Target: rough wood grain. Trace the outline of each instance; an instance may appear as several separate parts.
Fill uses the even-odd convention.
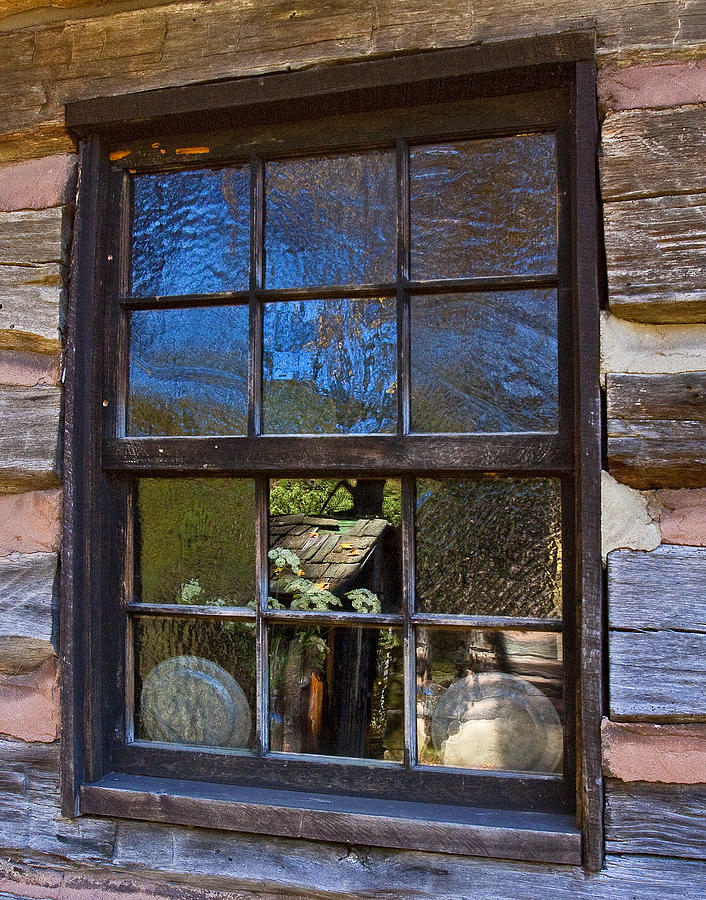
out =
[[[67,820],[60,817],[58,805],[58,744],[29,743],[0,740],[0,854],[21,859],[29,856],[43,860],[45,865],[64,868],[68,865],[101,865],[110,860],[116,828],[115,822],[96,819]]]
[[[63,226],[63,210],[59,207],[42,210],[28,210],[0,213],[0,265],[16,266],[21,265],[36,266],[43,263],[62,263],[66,256],[68,236]]]
[[[652,723],[614,722],[604,718],[601,729],[604,775],[626,782],[636,781],[687,784],[706,783],[706,724],[674,725],[661,725]]]
[[[700,487],[706,484],[706,372],[695,372],[686,374],[652,375],[617,374],[607,376],[608,459],[610,472],[619,481],[639,488],[662,487],[673,488]]]
[[[625,550],[609,553],[607,566],[609,627],[635,630],[640,629],[706,632],[706,548],[663,545],[649,553]]]
[[[611,718],[679,722],[706,721],[706,634],[668,631],[633,632],[629,631],[612,631],[609,636],[609,689]]]
[[[61,347],[59,326],[64,277],[64,267],[56,262],[39,265],[0,265],[0,349],[32,351],[48,354],[57,352]]]
[[[45,641],[51,641],[54,630],[54,618],[56,614],[56,584],[58,557],[57,553],[34,553],[30,554],[16,554],[0,559],[0,636],[26,636]]]
[[[629,111],[609,116],[603,124],[600,167],[602,194],[604,201],[658,197],[706,191],[706,172],[702,164],[706,154],[706,105],[654,111]]]
[[[423,0],[387,0],[353,7],[345,0],[321,0],[293,7],[278,0],[194,0],[102,16],[28,27],[14,33],[0,33],[0,66],[6,109],[4,130],[13,132],[61,121],[63,101],[71,99],[291,68],[376,53],[454,45],[586,26],[586,15],[570,3],[558,4],[553,0],[519,0],[511,5],[502,0],[470,6],[466,0],[452,0],[431,6]],[[693,55],[703,41],[704,11],[700,3],[685,6],[678,0],[658,0],[627,5],[616,0],[596,0],[589,11],[598,24],[598,54],[606,60],[665,54],[672,57]]]
[[[625,854],[607,856],[605,869],[596,876],[586,876],[580,868],[455,857],[293,840],[87,817],[71,821],[59,817],[56,802],[58,745],[42,745],[0,740],[0,847],[8,862],[0,864],[0,876],[21,878],[52,889],[36,896],[83,900],[109,879],[125,879],[122,895],[130,898],[129,883],[143,879],[164,889],[171,885],[179,900],[203,896],[206,891],[215,892],[208,897],[259,898],[292,897],[301,900],[458,900],[477,896],[487,900],[525,900],[536,897],[555,900],[664,900],[678,883],[680,899],[702,900],[703,866],[699,861]]]
[[[628,785],[610,779],[606,786],[606,844],[608,852],[648,854],[706,859],[706,785],[662,785],[637,783]]]
[[[42,664],[54,658],[56,654],[53,646],[50,641],[33,638],[13,636],[0,637],[0,674],[9,675],[17,675],[26,674],[39,668]]]
[[[57,444],[59,431],[61,391],[57,388],[44,386],[32,388],[17,388],[7,387],[0,389],[0,493],[12,493],[32,488],[38,489],[58,486],[57,467]]]
[[[706,193],[691,193],[682,195],[621,201],[606,204],[604,208],[604,228],[610,304],[612,312],[623,317],[645,322],[689,323],[706,321],[706,290],[703,279],[703,272],[706,265]]]
[[[57,123],[52,125],[35,127],[17,132],[0,133],[0,163],[2,164],[34,159],[47,155],[73,153],[76,149],[76,141],[67,131],[62,123]]]

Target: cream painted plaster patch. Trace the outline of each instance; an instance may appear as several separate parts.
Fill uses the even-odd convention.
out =
[[[604,383],[606,373],[666,374],[685,372],[706,371],[706,325],[655,325],[631,322],[604,312],[601,317],[601,378]]]
[[[661,542],[661,534],[659,525],[650,514],[648,507],[649,497],[639,491],[619,483],[607,472],[602,471],[601,476],[602,554],[604,561],[610,551],[617,549],[654,550]]]

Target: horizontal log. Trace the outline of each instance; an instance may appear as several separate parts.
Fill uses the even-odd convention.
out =
[[[417,0],[381,0],[373,6],[353,7],[345,0],[312,3],[294,10],[277,0],[255,3],[244,0],[193,0],[161,6],[25,28],[14,33],[0,33],[0,63],[7,132],[60,122],[66,100],[308,66],[312,64],[403,49],[441,47],[551,31],[585,27],[585,18],[571,5],[557,5],[555,1],[477,4],[471,9],[466,0],[453,0],[430,6]],[[626,5],[618,0],[597,0],[590,11],[598,26],[598,54],[606,60],[623,59],[659,51],[673,55],[693,52],[703,40],[704,14],[699,4],[685,12],[677,0],[655,0],[647,6]]]
[[[62,263],[66,258],[68,236],[64,227],[62,208],[56,207],[51,209],[8,212],[0,214],[0,266],[37,266],[44,263]]]
[[[657,62],[618,68],[606,67],[599,73],[598,84],[599,101],[604,109],[611,110],[670,108],[706,102],[706,59],[697,58],[684,62]]]
[[[607,780],[605,797],[606,848],[608,852],[647,854],[692,858],[706,860],[706,785],[662,785],[638,783],[626,785],[619,781]]]
[[[58,746],[0,740],[0,847],[13,868],[0,863],[0,878],[20,877],[36,885],[55,885],[53,867],[61,868],[61,894],[69,900],[81,900],[109,879],[127,878],[135,885],[142,877],[150,882],[150,892],[175,886],[176,894],[200,897],[205,890],[215,892],[208,897],[230,895],[244,898],[287,896],[310,900],[457,900],[461,897],[482,897],[488,900],[523,900],[539,896],[547,900],[665,900],[677,883],[682,900],[701,900],[703,892],[703,864],[695,860],[625,854],[607,856],[605,868],[597,875],[586,875],[579,867],[553,866],[489,859],[456,857],[441,865],[440,856],[417,852],[383,850],[192,828],[87,817],[68,821],[57,816]],[[127,882],[117,895],[132,899]]]
[[[54,630],[54,621],[57,611],[56,585],[58,558],[57,553],[34,553],[30,554],[16,554],[0,559],[0,636],[26,636],[45,641],[51,641]]]
[[[68,132],[63,123],[57,123],[50,125],[24,129],[18,132],[0,133],[0,164],[11,163],[26,160],[33,160],[42,156],[73,153],[76,149],[76,141]]]
[[[0,637],[0,674],[12,676],[26,674],[36,670],[42,665],[56,656],[54,648],[50,641],[33,638],[13,636],[9,637]]]
[[[23,492],[18,494],[0,495],[0,558],[13,553],[49,552],[59,550],[61,494],[60,490]]]
[[[56,262],[38,265],[0,265],[0,350],[5,349],[27,352],[33,351],[46,354],[56,354],[61,348],[59,325],[64,277],[64,267]]]
[[[706,174],[702,162],[706,154],[706,106],[689,107],[654,111],[630,111],[609,116],[602,127],[601,157],[600,166],[602,194],[604,201],[659,197],[706,191]]]
[[[637,488],[665,487],[676,488],[705,486],[706,479],[706,372],[696,372],[685,374],[653,375],[608,375],[606,379],[607,401],[608,460],[611,474],[620,481]]]
[[[30,489],[54,488],[58,486],[57,463],[61,391],[54,387],[16,388],[7,387],[0,389],[0,493],[12,493]]]
[[[0,739],[0,854],[21,859],[32,856],[49,867],[90,866],[106,864],[111,857],[116,829],[115,822],[92,819],[65,819],[60,816],[58,804],[59,790],[59,743],[28,743]]]
[[[609,690],[611,718],[679,722],[706,721],[706,634],[668,631],[635,632],[631,631],[611,631],[609,637]]]
[[[706,321],[706,288],[703,281],[703,272],[706,265],[706,194],[691,193],[682,195],[622,201],[606,204],[604,208],[604,226],[610,309],[617,315],[643,322],[690,323]]]
[[[607,563],[609,628],[671,630],[706,632],[706,548],[663,545],[649,553],[624,550],[618,550],[609,554]]]
[[[649,782],[691,784],[706,783],[706,724],[674,725],[661,725],[652,723],[618,722],[602,719],[601,738],[604,775],[626,782]]]

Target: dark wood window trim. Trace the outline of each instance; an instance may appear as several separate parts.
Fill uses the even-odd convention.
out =
[[[600,868],[603,850],[600,727],[603,688],[602,663],[601,572],[599,549],[600,401],[598,386],[598,221],[596,173],[597,129],[593,33],[578,32],[423,54],[339,65],[301,72],[190,86],[69,103],[66,121],[81,140],[78,207],[72,257],[66,364],[64,536],[62,548],[61,651],[63,667],[62,809],[66,815],[92,813],[331,840],[568,863],[582,862],[590,871]],[[180,754],[160,747],[115,744],[113,732],[122,715],[113,685],[125,672],[121,649],[110,638],[114,624],[102,601],[106,584],[120,585],[128,517],[113,515],[127,503],[124,485],[108,473],[150,474],[155,447],[161,448],[159,472],[204,470],[191,438],[124,439],[109,403],[118,396],[120,357],[115,367],[103,365],[115,355],[103,336],[119,334],[120,306],[102,302],[108,296],[125,296],[124,275],[113,266],[116,234],[108,210],[119,207],[125,180],[111,175],[110,150],[129,141],[132,154],[123,166],[148,165],[149,140],[157,131],[172,148],[213,132],[228,116],[239,124],[214,151],[225,158],[244,133],[263,124],[303,121],[322,114],[339,117],[342,142],[349,121],[351,145],[356,143],[357,117],[381,110],[381,119],[389,120],[398,108],[444,100],[467,106],[472,99],[481,122],[486,102],[507,95],[505,132],[510,133],[532,96],[560,89],[567,99],[564,183],[570,218],[564,229],[572,249],[567,279],[573,334],[560,337],[573,346],[574,443],[537,434],[534,447],[524,437],[523,470],[516,467],[517,440],[510,434],[479,457],[478,470],[533,474],[573,472],[576,596],[575,684],[576,800],[552,813],[485,810],[482,790],[474,808],[377,799],[361,790],[354,796],[300,794],[271,788],[256,771],[230,786],[228,761],[218,753]],[[255,439],[198,439],[202,447],[209,443],[209,471],[228,473],[237,440],[238,474],[312,470],[312,458],[328,473],[366,471],[404,474],[411,439],[417,468],[442,473],[469,471],[457,462],[469,439],[389,436],[365,439],[370,451],[362,462],[357,442],[338,437],[332,457],[330,439],[268,438],[266,449]],[[506,780],[511,793],[541,798],[546,777],[518,776]],[[305,775],[300,758],[280,760],[294,782]],[[443,776],[418,786],[418,799],[443,788]],[[177,306],[185,298],[149,298],[140,305]],[[481,279],[463,287],[478,290],[501,286]],[[300,149],[315,140],[305,129],[298,130]],[[385,779],[384,767],[369,766],[371,778]],[[468,787],[479,788],[469,773]]]

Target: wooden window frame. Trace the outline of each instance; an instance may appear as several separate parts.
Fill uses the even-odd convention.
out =
[[[65,815],[98,814],[355,843],[575,864],[599,870],[603,851],[600,723],[603,699],[602,620],[599,501],[601,445],[601,414],[598,375],[599,291],[599,229],[596,168],[598,131],[595,94],[594,33],[572,33],[332,66],[308,71],[173,88],[67,104],[67,123],[80,140],[79,182],[67,325],[61,609],[62,703],[62,808]],[[371,121],[368,137],[400,107],[408,117],[418,106],[438,102],[473,104],[478,121],[466,131],[507,134],[527,120],[540,123],[551,91],[560,91],[566,104],[562,120],[554,122],[563,150],[559,164],[565,267],[556,287],[565,293],[570,331],[559,331],[560,354],[571,347],[569,439],[565,421],[556,438],[509,435],[489,441],[481,436],[398,435],[334,439],[304,437],[199,438],[197,452],[192,438],[132,439],[121,436],[125,358],[124,315],[114,297],[125,297],[126,168],[149,168],[151,140],[158,134],[169,154],[219,133],[212,158],[232,158],[232,147],[260,125],[291,124],[290,149],[305,149],[313,139],[302,124],[325,115],[336,117],[340,145],[345,145],[348,121],[353,145],[360,115]],[[417,470],[433,475],[496,471],[514,475],[571,473],[574,595],[572,667],[576,781],[569,800],[549,809],[542,778],[520,775],[484,776],[420,772],[409,780],[405,801],[376,796],[360,781],[343,794],[296,792],[311,783],[310,760],[286,759],[278,762],[286,787],[269,784],[276,765],[263,777],[260,760],[239,756],[237,784],[226,753],[182,753],[170,748],[136,748],[113,739],[126,725],[122,698],[113,685],[125,675],[121,641],[115,641],[116,613],[105,597],[121,593],[130,528],[128,476],[203,472],[263,476],[276,472],[410,474],[409,455]],[[459,787],[473,792],[474,807],[422,802],[430,791],[436,800]],[[385,783],[386,769],[369,765],[362,777]],[[511,279],[477,279],[469,288],[498,287]],[[470,449],[479,455],[472,471],[458,460]],[[328,763],[330,782],[340,779],[343,764]],[[223,132],[223,118],[236,116],[239,129]],[[489,111],[496,117],[490,131],[480,124]],[[545,97],[528,115],[527,100]],[[361,439],[367,448],[364,467],[360,461]],[[520,797],[530,803],[508,812]],[[131,149],[118,164],[121,146]],[[250,356],[259,359],[256,340]]]

